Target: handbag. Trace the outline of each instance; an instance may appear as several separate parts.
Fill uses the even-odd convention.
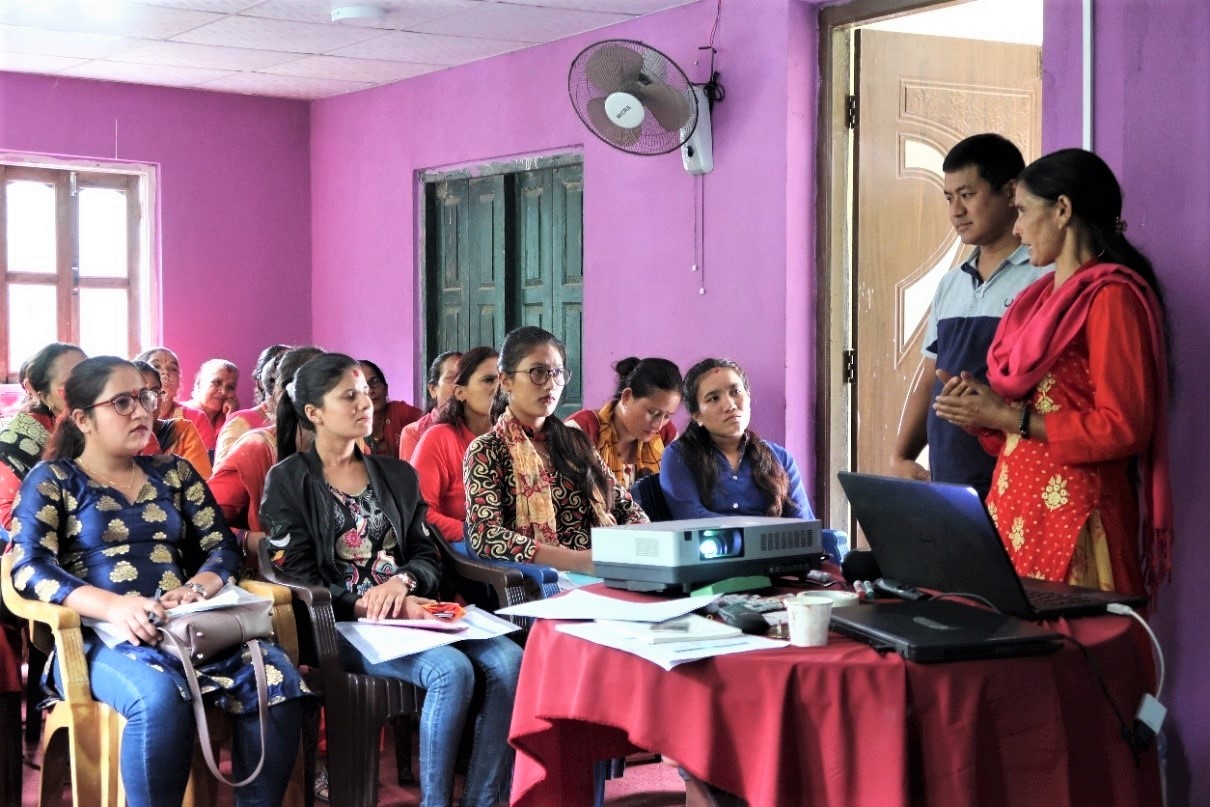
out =
[[[268,693],[263,651],[259,639],[272,637],[271,602],[267,601],[242,604],[172,617],[157,629],[162,638],[161,647],[181,661],[191,696],[197,729],[204,757],[211,772],[220,781],[237,788],[249,784],[259,775],[265,760],[265,742],[268,718]],[[224,651],[246,643],[249,647],[257,688],[261,755],[256,767],[247,778],[239,782],[228,780],[219,771],[214,757],[204,705],[194,664],[208,661]]]

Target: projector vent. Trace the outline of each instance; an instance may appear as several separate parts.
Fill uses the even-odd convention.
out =
[[[808,548],[810,543],[810,534],[808,530],[797,529],[763,533],[761,537],[761,550],[766,551],[776,551]]]
[[[634,550],[637,557],[652,558],[658,558],[660,551],[659,540],[654,538],[636,538]]]

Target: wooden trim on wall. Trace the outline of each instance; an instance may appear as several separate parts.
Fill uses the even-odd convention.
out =
[[[819,13],[819,93],[816,162],[816,331],[817,347],[816,378],[818,401],[815,436],[816,462],[815,495],[816,511],[832,528],[851,529],[850,516],[833,482],[835,471],[851,466],[854,436],[850,429],[853,389],[843,383],[843,351],[855,344],[850,311],[845,318],[833,316],[833,300],[852,294],[843,281],[854,243],[854,231],[840,206],[848,203],[849,164],[853,155],[852,133],[844,126],[845,100],[854,63],[848,58],[853,27],[928,9],[957,5],[964,0],[852,0],[846,4],[823,7]],[[833,444],[847,443],[846,456],[834,456]],[[850,403],[841,410],[847,418],[837,418],[837,403],[846,400]]]

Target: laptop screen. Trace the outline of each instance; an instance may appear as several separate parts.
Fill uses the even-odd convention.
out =
[[[904,583],[945,592],[978,594],[991,602],[997,609],[1009,613],[1026,613],[1030,610],[1019,579],[977,492],[969,487],[863,474],[840,473],[838,477],[884,575]]]

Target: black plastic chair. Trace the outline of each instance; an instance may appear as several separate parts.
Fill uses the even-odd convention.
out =
[[[630,490],[632,496],[652,522],[672,520],[672,516],[668,508],[660,483],[660,476],[657,472],[643,477],[635,481]]]

